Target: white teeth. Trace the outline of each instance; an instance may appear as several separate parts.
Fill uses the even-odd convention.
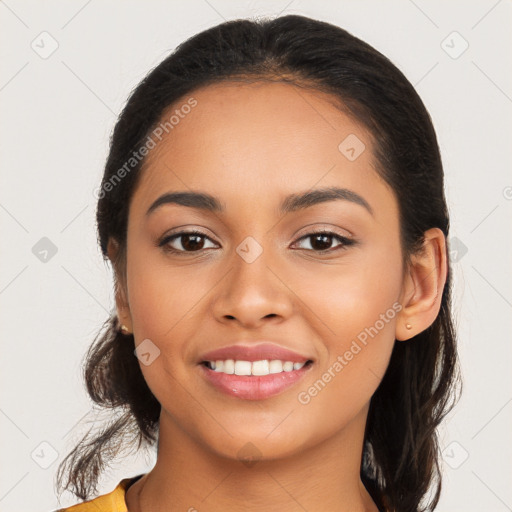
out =
[[[237,361],[231,359],[227,360],[208,361],[209,367],[213,370],[217,372],[229,374],[234,374],[242,376],[262,376],[266,375],[292,371],[301,369],[306,363],[304,362],[300,363],[296,362],[276,360],[261,360],[252,362],[243,360]]]
[[[225,360],[224,363],[223,373],[230,374],[234,374],[235,372],[235,364],[234,360],[230,359],[229,360]]]
[[[288,372],[293,370],[293,362],[288,361],[283,364],[283,371]]]
[[[283,365],[282,361],[278,360],[271,360],[269,363],[269,372],[270,374],[281,373],[283,370]]]
[[[269,364],[268,360],[263,360],[259,361],[256,361],[252,363],[252,375],[268,375],[269,373]]]
[[[234,373],[237,375],[251,375],[252,363],[248,361],[236,361],[234,367]]]

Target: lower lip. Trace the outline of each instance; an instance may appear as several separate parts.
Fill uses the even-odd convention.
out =
[[[204,377],[215,387],[219,390],[227,394],[241,399],[250,400],[262,400],[279,394],[297,383],[311,367],[312,363],[304,365],[300,370],[295,370],[262,376],[241,376],[233,374],[227,374],[220,372],[216,372],[210,369],[203,364],[200,364],[200,370]]]

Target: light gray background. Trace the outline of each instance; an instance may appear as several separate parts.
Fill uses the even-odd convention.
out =
[[[463,398],[443,429],[441,442],[444,450],[444,490],[438,511],[512,511],[512,456],[511,315],[512,301],[511,268],[512,183],[510,146],[512,138],[511,1],[348,1],[330,2],[290,0],[270,2],[211,0],[180,2],[62,1],[28,2],[9,0],[0,2],[0,142],[1,160],[0,221],[1,225],[0,320],[2,339],[0,423],[1,431],[0,512],[45,511],[58,507],[52,485],[58,463],[94,417],[80,375],[80,360],[113,305],[112,278],[96,244],[93,190],[99,185],[112,127],[131,89],[180,42],[203,29],[233,18],[295,12],[331,22],[364,39],[390,58],[415,85],[432,116],[437,131],[446,172],[446,190],[451,213],[454,254],[456,316],[465,388]],[[125,459],[101,480],[101,494],[109,492],[120,479],[149,470],[155,459],[133,458]],[[55,255],[36,244],[45,236],[58,248]],[[77,502],[72,496],[65,495],[61,507]]]

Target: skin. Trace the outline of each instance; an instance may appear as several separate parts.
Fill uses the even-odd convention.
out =
[[[130,203],[127,239],[127,258],[116,296],[119,319],[133,333],[136,346],[148,338],[161,352],[149,365],[140,364],[146,382],[162,406],[158,455],[155,467],[127,491],[126,500],[129,512],[183,510],[213,511],[378,511],[359,477],[364,431],[370,400],[385,373],[394,343],[406,341],[431,325],[439,312],[447,266],[444,234],[436,227],[426,232],[424,250],[403,267],[397,202],[393,192],[375,171],[371,136],[362,126],[336,108],[328,94],[283,83],[258,82],[252,83],[231,82],[209,86],[193,92],[198,103],[148,155],[140,181]],[[240,342],[249,345],[259,340],[269,340],[314,359],[313,366],[300,382],[279,395],[263,400],[243,400],[218,392],[201,375],[197,360],[206,351]],[[346,200],[331,201],[282,216],[276,209],[286,195],[329,186],[345,187],[362,196],[371,206],[373,215],[360,205]],[[365,327],[373,326],[396,303],[403,308],[306,404],[299,403],[298,394],[308,390],[348,349]],[[209,192],[227,205],[225,213],[213,213],[166,203],[147,217],[148,207],[163,193],[189,190]],[[202,249],[175,255],[156,245],[160,238],[186,229],[199,229],[205,233]],[[314,237],[302,238],[324,228],[357,241],[342,250],[336,238],[327,239],[328,254],[319,254]],[[367,147],[355,161],[349,161],[337,147],[350,134],[355,134]],[[255,239],[264,252],[249,264],[235,250],[248,235]],[[245,463],[237,452],[250,441],[258,460],[251,465]],[[182,237],[169,242],[175,249],[185,251],[190,238]],[[114,260],[118,245],[111,239],[108,256]]]

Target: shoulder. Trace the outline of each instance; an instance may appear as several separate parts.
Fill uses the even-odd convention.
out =
[[[117,485],[111,492],[102,495],[90,500],[65,508],[59,509],[53,512],[127,512],[127,508],[125,500],[126,489],[139,477],[133,478],[126,478],[120,481]]]

